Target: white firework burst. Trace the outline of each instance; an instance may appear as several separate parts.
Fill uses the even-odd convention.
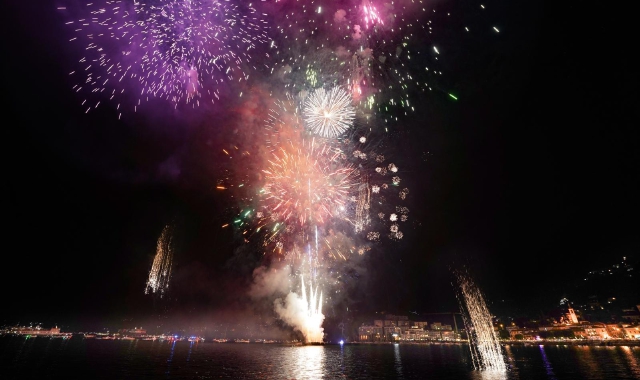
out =
[[[322,88],[317,89],[307,96],[304,102],[303,110],[305,123],[307,127],[311,132],[326,138],[333,138],[339,136],[352,127],[355,116],[355,110],[352,104],[352,99],[351,94],[339,87],[335,87],[328,91]]]

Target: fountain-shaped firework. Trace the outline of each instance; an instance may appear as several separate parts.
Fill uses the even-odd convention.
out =
[[[461,311],[468,337],[473,364],[476,370],[505,372],[507,368],[502,350],[498,337],[493,327],[492,318],[480,289],[476,285],[467,273],[457,272],[456,275],[459,288],[458,300],[460,305]]]

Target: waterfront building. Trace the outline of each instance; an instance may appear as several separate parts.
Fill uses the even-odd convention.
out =
[[[426,321],[414,321],[412,325],[422,329],[426,329],[428,326],[428,322]]]
[[[443,325],[439,322],[436,322],[431,324],[431,330],[452,330],[452,326],[450,325]]]
[[[608,338],[615,339],[624,339],[626,334],[625,333],[624,329],[620,326],[616,324],[607,324],[605,326],[608,336]]]
[[[424,321],[412,321],[406,316],[399,316],[390,314],[385,316],[385,320],[374,320],[372,325],[368,325],[364,324],[358,327],[358,340],[361,342],[383,342],[406,341],[452,341],[460,339],[460,334],[452,329],[451,325],[444,325],[439,322],[433,322],[428,330],[428,322]]]
[[[379,342],[383,340],[384,336],[383,326],[367,325],[359,326],[358,330],[359,342]]]
[[[401,340],[402,334],[402,330],[400,327],[394,326],[386,326],[382,329],[384,329],[384,335],[387,341],[396,341]]]
[[[9,328],[5,330],[5,333],[13,334],[18,335],[33,336],[54,337],[70,338],[73,335],[70,333],[63,333],[60,328],[56,326],[50,329],[44,329],[39,325],[34,327],[18,326],[14,326]]]
[[[623,332],[624,330],[625,338],[628,339],[640,339],[640,326],[626,326],[622,327]]]
[[[601,340],[608,339],[609,335],[605,324],[591,324],[584,326],[584,338],[592,340]]]
[[[640,322],[640,305],[636,305],[635,307],[629,308],[623,308],[621,318],[627,322],[632,322],[636,323]]]
[[[569,324],[576,324],[578,323],[578,319],[574,309],[569,305],[571,304],[567,304],[568,306],[568,310],[565,316],[565,317]]]
[[[538,339],[539,335],[539,330],[533,329],[527,329],[515,327],[508,327],[507,330],[509,334],[511,340],[534,340]]]
[[[407,341],[423,341],[428,339],[428,332],[423,329],[416,326],[412,326],[412,327],[406,330],[402,333],[402,340]]]
[[[442,338],[442,332],[437,330],[425,330],[425,335],[426,339],[431,340],[441,340]]]

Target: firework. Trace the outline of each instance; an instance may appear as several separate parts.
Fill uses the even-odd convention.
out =
[[[358,281],[360,258],[382,239],[403,240],[406,222],[411,220],[408,208],[402,204],[412,196],[404,165],[391,159],[394,154],[387,143],[393,132],[393,123],[403,114],[414,111],[418,101],[412,98],[434,89],[442,91],[439,82],[443,74],[439,60],[447,50],[445,45],[436,47],[430,38],[441,14],[422,2],[399,2],[382,4],[372,0],[352,0],[333,4],[330,11],[316,2],[270,2],[266,6],[274,17],[273,56],[276,62],[271,65],[274,83],[282,85],[282,90],[292,94],[284,100],[277,100],[264,116],[266,127],[263,134],[252,134],[265,139],[254,143],[259,170],[253,181],[246,184],[250,190],[238,218],[233,222],[244,242],[257,241],[264,253],[278,252],[265,261],[287,262],[297,274],[305,266],[304,274],[325,290],[328,302],[339,302],[351,281]],[[239,171],[249,172],[244,165]]]
[[[265,254],[276,253],[279,260],[284,258],[296,260],[308,255],[308,244],[312,243],[314,260],[335,259],[345,259],[357,252],[360,256],[369,250],[369,246],[359,246],[351,241],[348,245],[336,244],[329,231],[335,231],[336,237],[343,230],[350,230],[349,225],[356,226],[356,233],[364,231],[364,226],[370,224],[369,203],[365,194],[370,193],[367,170],[372,171],[367,163],[372,162],[371,149],[381,142],[376,138],[350,131],[340,138],[322,138],[305,129],[299,114],[300,104],[299,98],[288,94],[284,100],[277,99],[268,110],[264,130],[264,143],[258,145],[257,161],[266,163],[253,180],[246,181],[246,171],[242,172],[243,196],[240,191],[234,191],[234,198],[244,201],[232,224],[239,228],[243,241],[255,243]],[[251,167],[256,159],[251,159],[241,167]],[[222,187],[228,189],[238,186],[229,183]]]
[[[377,24],[384,25],[384,23],[379,14],[375,6],[372,5],[369,0],[362,0],[362,9],[364,16],[364,22],[366,27],[369,28],[369,26]]]
[[[365,227],[370,224],[370,217],[369,212],[371,201],[371,188],[367,182],[365,181],[358,186],[358,192],[356,200],[356,206],[354,222],[355,232],[357,233],[363,231]]]
[[[89,3],[80,19],[67,23],[74,27],[78,37],[72,39],[86,42],[85,56],[79,61],[82,69],[76,73],[84,77],[74,88],[77,92],[86,91],[92,94],[102,94],[114,100],[133,82],[132,94],[138,97],[135,109],[140,102],[152,98],[163,98],[175,104],[184,103],[199,105],[201,100],[213,101],[219,97],[217,87],[224,82],[246,78],[245,68],[252,59],[252,52],[257,45],[268,40],[265,23],[251,6],[242,6],[219,0],[154,0],[129,3],[124,1],[115,0],[101,3]],[[92,106],[86,98],[82,105],[87,106],[87,111],[100,104],[100,100]]]
[[[458,298],[467,333],[469,334],[469,342],[474,368],[480,370],[503,372],[507,370],[502,349],[497,334],[493,328],[492,317],[488,309],[482,293],[468,274],[458,271],[456,275],[459,287],[459,294]]]
[[[172,227],[168,225],[163,228],[160,236],[157,241],[156,252],[146,285],[145,294],[154,293],[162,297],[168,289],[172,268],[173,251],[172,238]]]
[[[387,163],[387,156],[382,152],[387,153],[386,140],[371,132],[367,132],[368,128],[360,127],[339,140],[339,146],[352,166],[358,169],[358,183],[351,193],[349,212],[344,215],[351,223],[356,234],[363,233],[369,241],[379,241],[381,236],[386,236],[392,240],[400,240],[404,236],[399,226],[408,220],[409,209],[397,203],[396,198],[403,202],[409,195],[409,188],[405,187],[397,190],[401,180],[398,174],[400,169],[395,163]]]
[[[303,333],[308,343],[309,342],[322,342],[323,334],[323,330],[321,327],[324,317],[322,313],[322,291],[318,296],[318,288],[313,289],[313,283],[310,284],[309,293],[309,300],[307,296],[303,278],[301,275],[301,283],[302,299],[307,308],[305,314],[305,320]]]
[[[312,282],[310,285],[308,297],[303,277],[301,275],[301,295],[299,296],[293,292],[289,293],[285,300],[277,299],[275,302],[275,310],[279,317],[287,323],[292,326],[302,334],[306,343],[313,343],[322,342],[324,335],[322,325],[324,318],[322,311],[322,292],[318,293],[318,286],[314,290]]]
[[[254,193],[259,197],[245,196],[248,201],[238,215],[234,223],[242,229],[242,236],[245,242],[258,240],[265,253],[272,252],[296,260],[313,252],[314,260],[345,261],[356,254],[361,255],[370,250],[369,242],[363,245],[354,242],[360,234],[369,241],[380,241],[380,236],[399,241],[404,236],[400,226],[408,220],[409,208],[397,204],[397,199],[403,201],[408,197],[409,189],[393,186],[400,181],[389,174],[399,174],[399,168],[393,163],[388,163],[383,153],[386,139],[368,131],[368,127],[360,126],[341,137],[328,139],[309,137],[299,124],[300,120],[297,116],[297,102],[290,97],[285,101],[278,101],[270,111],[266,129],[267,144],[270,148],[266,167]]]
[[[285,100],[276,100],[273,107],[268,110],[267,118],[265,122],[265,144],[271,153],[275,151],[280,147],[289,144],[293,141],[298,141],[302,138],[303,124],[299,111],[299,103],[291,94],[287,93]]]
[[[320,255],[324,258],[331,260],[344,261],[349,259],[356,250],[357,249],[352,239],[342,231],[331,228],[320,238],[321,240],[319,247]]]
[[[304,115],[304,119],[308,129],[312,132],[323,137],[338,137],[353,126],[353,122],[355,117],[355,112],[352,104],[352,99],[350,94],[339,87],[335,87],[327,91],[322,88],[317,89],[310,94],[305,100],[303,109]]]
[[[309,222],[315,224],[321,224],[344,211],[349,194],[355,182],[355,173],[353,168],[341,164],[341,152],[329,145],[320,143],[313,139],[302,140],[300,144],[291,143],[281,147],[273,153],[271,158],[268,162],[268,168],[263,170],[266,180],[266,184],[263,189],[263,198],[270,214],[278,220],[285,222],[296,222],[302,226]]]
[[[427,89],[425,75],[431,76],[433,72],[421,67],[416,68],[420,61],[410,59],[420,55],[421,49],[416,48],[409,55],[410,41],[424,45],[423,34],[425,27],[418,19],[427,14],[425,8],[405,4],[394,9],[386,9],[384,18],[376,5],[369,0],[345,2],[345,8],[332,13],[320,6],[305,2],[288,3],[284,9],[274,10],[276,21],[274,27],[278,32],[273,38],[275,42],[275,55],[282,58],[272,66],[277,74],[291,91],[312,91],[327,86],[344,86],[352,98],[353,106],[368,117],[373,113],[389,114],[397,106],[410,108],[409,93],[415,86],[421,93]],[[404,22],[394,29],[392,23]],[[277,13],[286,9],[295,9],[290,12]]]

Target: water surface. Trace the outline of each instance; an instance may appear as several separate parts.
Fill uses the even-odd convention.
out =
[[[100,340],[75,337],[71,339],[0,336],[0,379],[54,379],[67,378],[90,379],[307,379],[488,379],[640,379],[640,347],[580,346],[532,346],[512,345],[504,347],[509,370],[505,373],[490,373],[474,370],[468,346],[460,344],[408,344],[293,346],[275,344],[192,342]]]

